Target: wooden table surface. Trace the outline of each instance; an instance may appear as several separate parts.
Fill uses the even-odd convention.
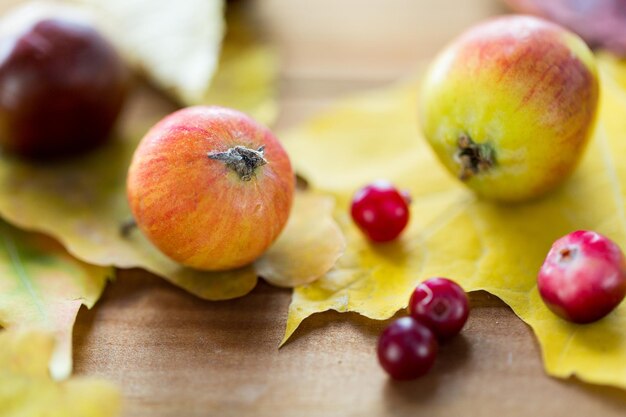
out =
[[[543,374],[539,348],[530,329],[496,298],[483,293],[471,294],[472,314],[462,336],[442,348],[436,366],[428,376],[410,383],[392,383],[378,366],[375,354],[376,339],[385,323],[371,321],[354,314],[323,313],[308,318],[286,346],[277,350],[284,328],[291,292],[260,284],[251,294],[238,300],[206,303],[141,270],[121,271],[94,309],[80,311],[74,335],[76,374],[102,376],[120,385],[124,395],[124,416],[465,416],[623,416],[626,412],[626,391],[554,379]],[[302,121],[337,98],[354,91],[375,87],[409,74],[460,31],[484,17],[505,11],[495,0],[257,0],[247,5],[268,38],[278,47],[282,57],[280,85],[281,112],[276,128],[286,128]]]

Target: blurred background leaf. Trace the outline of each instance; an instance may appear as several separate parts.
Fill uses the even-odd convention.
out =
[[[89,265],[70,256],[58,243],[44,236],[19,230],[0,220],[0,326],[10,329],[39,329],[53,334],[55,338],[55,346],[49,366],[52,377],[56,379],[64,379],[70,375],[72,368],[72,331],[76,317],[81,305],[91,308],[99,298],[107,281],[115,275],[112,268]]]
[[[202,101],[203,95],[209,88],[217,70],[225,27],[224,14],[225,4],[224,0],[178,0],[174,2],[166,0],[68,0],[67,4],[75,3],[86,7],[93,12],[107,33],[118,46],[127,60],[140,72],[144,74],[161,89],[184,103],[197,103]]]
[[[120,409],[120,394],[117,388],[107,382],[88,378],[73,378],[59,383],[50,378],[47,366],[57,348],[54,347],[55,339],[45,332],[32,331],[0,330],[0,417],[33,417],[37,416],[58,417],[109,417],[118,416]]]

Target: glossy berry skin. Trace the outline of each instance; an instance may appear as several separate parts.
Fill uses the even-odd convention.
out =
[[[435,336],[431,330],[410,317],[403,317],[391,323],[382,333],[379,339],[377,352],[379,361],[384,370],[393,378],[399,380],[408,380],[417,378],[427,373],[431,368],[437,355],[438,345]]]
[[[357,225],[368,238],[375,242],[386,242],[396,239],[405,228],[409,220],[409,215],[408,198],[406,194],[399,191],[391,184],[386,181],[377,181],[359,190],[355,195],[352,201],[351,210],[351,214],[354,221]]]
[[[449,279],[437,277],[426,280],[417,286],[412,295],[409,302],[409,312],[412,317],[432,330],[440,341],[446,340],[458,334],[465,324],[469,315],[469,303],[467,295],[459,285]]]
[[[0,142],[3,150],[26,157],[50,157],[74,154],[96,147],[107,139],[121,108],[127,92],[128,72],[121,59],[108,41],[89,25],[73,20],[61,18],[39,19],[18,34],[3,39],[0,44]]]
[[[600,319],[612,311],[623,299],[626,294],[626,261],[620,248],[612,241],[606,237],[594,232],[581,230],[569,234],[557,240],[552,246],[538,274],[538,287],[540,295],[546,304],[554,313],[567,320],[577,323],[589,323]]]

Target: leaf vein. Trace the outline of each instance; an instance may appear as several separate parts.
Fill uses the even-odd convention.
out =
[[[563,348],[557,360],[557,367],[559,367],[560,368],[563,361],[566,357],[566,353],[568,353],[572,345],[574,339],[577,332],[577,329],[573,329],[571,335],[570,335],[565,343]]]
[[[13,267],[21,284],[32,299],[39,314],[43,317],[44,321],[47,321],[48,317],[38,296],[37,292],[34,288],[22,261],[18,250],[12,238],[5,233],[3,233],[3,241]]]

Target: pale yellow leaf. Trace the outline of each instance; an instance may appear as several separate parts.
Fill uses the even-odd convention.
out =
[[[18,329],[40,329],[50,332],[55,336],[56,344],[50,364],[51,375],[58,380],[70,376],[72,365],[72,329],[81,304],[91,308],[99,298],[108,278],[113,278],[114,272],[112,268],[93,266],[72,258],[59,244],[46,237],[21,231],[0,220],[0,325],[5,328]]]
[[[272,48],[260,41],[253,23],[248,20],[238,3],[231,3],[226,7],[223,0],[185,0],[174,2],[145,0],[130,2],[123,0],[66,0],[71,3],[76,3],[91,12],[97,22],[116,43],[131,63],[157,86],[185,105],[212,104],[235,108],[246,112],[261,122],[269,124],[275,120],[277,113],[275,85],[278,68],[276,54]],[[226,20],[224,20],[224,8],[226,8]]]
[[[196,103],[201,101],[203,96],[210,86],[218,65],[222,40],[225,29],[224,18],[224,0],[179,0],[175,1],[159,0],[69,0],[91,9],[107,33],[121,50],[128,61],[144,73],[160,88],[168,92],[184,103]]]
[[[33,417],[37,416],[56,417],[109,417],[118,416],[120,409],[120,392],[108,382],[84,378],[74,378],[61,382],[56,382],[49,377],[47,365],[54,350],[54,337],[44,333],[7,330],[0,332],[0,417]]]
[[[343,235],[332,217],[333,203],[332,199],[310,193],[297,192],[291,214],[285,229],[277,240],[272,246],[254,265],[258,274],[271,284],[282,287],[292,287],[312,282],[330,270],[344,250],[345,242]]]
[[[227,28],[225,40],[222,48],[218,70],[209,89],[196,101],[189,101],[185,104],[201,104],[218,105],[243,110],[257,120],[267,125],[271,125],[275,120],[278,114],[277,93],[277,85],[278,63],[277,54],[273,47],[259,40],[259,35],[255,31],[255,26],[242,9],[244,5],[240,2],[230,2],[226,10]]]

